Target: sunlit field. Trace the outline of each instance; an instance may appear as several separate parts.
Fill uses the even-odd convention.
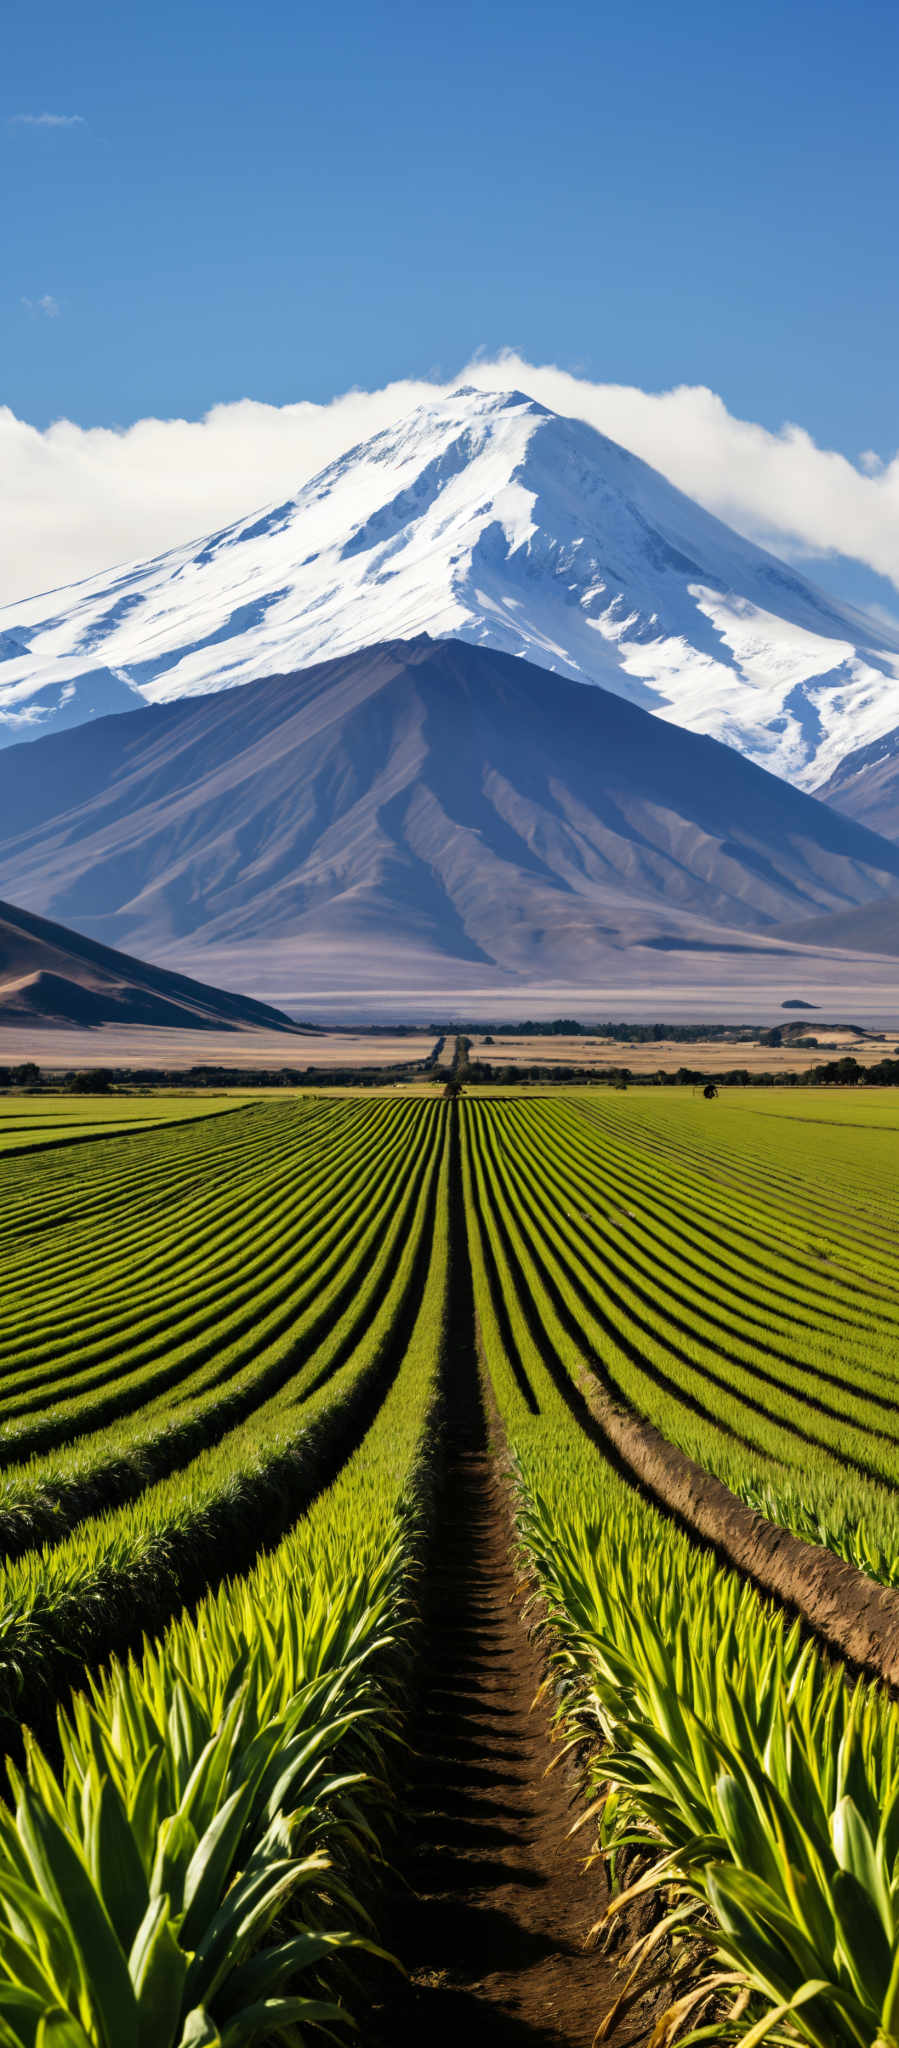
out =
[[[302,2041],[353,2016],[373,2042],[401,2038],[405,2007],[365,1949],[373,1934],[420,1973],[382,1845],[403,1865],[410,1766],[428,1674],[455,1657],[456,1602],[495,1595],[543,1678],[544,1722],[527,1722],[528,1762],[508,1811],[539,1831],[551,1736],[574,1743],[569,1816],[603,1855],[585,1879],[611,1932],[579,1964],[602,2039],[802,2041],[824,2048],[890,2043],[898,2026],[899,1719],[890,1684],[899,1677],[899,1351],[899,1100],[891,1090],[732,1089],[709,1101],[687,1088],[473,1089],[450,1101],[434,1083],[398,1092],[4,1097],[0,1226],[0,1683],[12,1788],[0,1815],[0,2033],[23,2048]],[[462,1701],[451,1740],[488,1777],[498,1768],[489,1722]],[[471,1689],[504,1700],[506,1641],[486,1624]],[[52,2009],[66,2019],[52,2037],[35,2020]]]

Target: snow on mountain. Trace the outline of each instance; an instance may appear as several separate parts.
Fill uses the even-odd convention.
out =
[[[853,750],[842,758],[833,775],[814,793],[823,801],[889,839],[899,841],[899,728],[881,735],[871,744]]]
[[[798,574],[717,521],[640,460],[583,423],[560,417],[522,394],[462,390],[429,404],[332,464],[291,498],[190,546],[0,610],[0,740],[27,738],[115,710],[217,690],[423,632],[492,646],[583,682],[596,683],[689,729],[714,736],[802,787],[819,785],[846,752],[899,725],[899,635],[831,601]]]

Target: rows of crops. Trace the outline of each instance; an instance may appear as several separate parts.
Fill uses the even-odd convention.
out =
[[[51,1763],[29,1739],[23,1768],[12,1772],[14,1811],[0,1817],[0,2023],[5,2041],[51,2048],[228,2048],[265,2039],[305,2039],[299,2028],[336,2017],[346,1959],[363,1937],[378,1816],[389,1790],[407,1651],[410,1581],[420,1540],[446,1295],[446,1134],[443,1116],[432,1108],[424,1132],[414,1108],[333,1111],[311,1159],[303,1112],[266,1115],[237,1142],[261,1202],[280,1199],[286,1162],[308,1157],[294,1189],[299,1263],[310,1227],[325,1241],[335,1216],[334,1177],[345,1151],[364,1160],[356,1170],[386,1226],[372,1270],[391,1268],[381,1303],[361,1302],[353,1324],[337,1287],[326,1341],[317,1300],[305,1312],[313,1334],[304,1365],[281,1375],[281,1415],[230,1459],[231,1476],[308,1438],[316,1393],[347,1410],[354,1384],[386,1361],[388,1327],[403,1321],[402,1372],[387,1376],[371,1427],[298,1523],[296,1479],[285,1517],[294,1525],[242,1578],[227,1580],[126,1665],[116,1664],[62,1715],[59,1753]],[[215,1187],[188,1172],[174,1218],[164,1197],[146,1204],[147,1253],[156,1254],[161,1231],[174,1252],[190,1220],[195,1248],[206,1246],[227,1184],[227,1163],[216,1160]],[[194,1511],[200,1466],[167,1501],[169,1517]],[[371,1222],[363,1212],[344,1249],[357,1259]],[[59,1612],[73,1597],[58,1574],[49,1597]],[[109,1231],[110,1271],[119,1271],[120,1232]],[[391,1137],[399,1141],[407,1170],[398,1188]],[[117,1182],[122,1161],[111,1156],[96,1164]],[[210,1200],[187,1201],[187,1184]]]
[[[469,1105],[478,1188],[491,1255],[528,1303],[530,1332],[577,1380],[584,1367],[728,1485],[811,1540],[823,1541],[890,1584],[899,1582],[899,1421],[897,1357],[899,1282],[894,1250],[899,1188],[889,1166],[897,1129],[810,1124],[797,1145],[795,1122],[749,1109],[648,1095],[633,1103],[614,1094]]]
[[[593,1429],[582,1389],[592,1378],[747,1497],[891,1573],[899,1542],[892,1492],[898,1441],[891,1358],[899,1298],[892,1247],[897,1193],[886,1168],[891,1116],[797,1121],[774,1095],[710,1107],[680,1094],[596,1092],[550,1098],[300,1097],[233,1105],[223,1114],[122,1129],[8,1158],[0,1230],[0,1695],[12,1750],[10,1807],[0,1807],[0,2043],[25,2048],[193,2048],[310,2039],[359,2003],[359,1946],[377,1925],[379,1870],[400,1780],[418,1578],[432,1533],[442,1402],[452,1404],[452,1357],[446,1348],[457,1261],[468,1258],[487,1395],[512,1458],[520,1542],[550,1611],[560,1722],[589,1744],[599,1827],[616,1885],[612,1926],[638,1886],[662,1905],[633,1958],[640,1998],[657,1962],[667,1979],[667,2039],[808,2041],[821,2048],[891,2048],[899,2032],[899,1712],[881,1689],[854,1685],[786,1616],[645,1498]],[[13,1737],[21,1713],[43,1742]]]
[[[361,1103],[269,1107],[167,1133],[54,1154],[55,1170],[12,1175],[4,1244],[6,1317],[0,1345],[4,1408],[0,1526],[8,1554],[0,1570],[0,1702],[36,1713],[73,1657],[92,1659],[126,1644],[208,1583],[216,1568],[252,1557],[262,1535],[279,1534],[369,1419],[400,1357],[428,1256],[442,1128],[432,1104]]]
[[[471,1256],[481,1344],[516,1475],[522,1543],[550,1608],[562,1723],[595,1743],[601,1841],[618,1882],[610,1919],[649,1891],[662,1901],[604,2032],[647,1990],[660,1957],[669,1989],[656,2040],[811,2042],[820,2048],[886,2048],[899,2034],[899,1711],[880,1689],[854,1685],[787,1618],[664,1517],[595,1448],[578,1413],[577,1368],[585,1360],[704,1460],[737,1477],[770,1439],[720,1429],[733,1412],[688,1403],[687,1357],[700,1357],[711,1387],[707,1306],[734,1323],[734,1383],[742,1304],[758,1299],[767,1273],[772,1336],[784,1364],[784,1399],[792,1399],[792,1356],[867,1388],[865,1349],[856,1345],[850,1294],[878,1337],[896,1300],[885,1233],[891,1197],[876,1153],[868,1174],[827,1177],[821,1152],[803,1160],[724,1119],[708,1135],[686,1105],[625,1104],[600,1096],[576,1107],[556,1101],[470,1103],[465,1106],[465,1170]],[[809,1482],[809,1442],[819,1445],[813,1482],[836,1513],[840,1463],[803,1430],[797,1456],[769,1466],[772,1491],[793,1462]],[[816,1243],[833,1263],[833,1293],[801,1270]],[[664,1307],[688,1299],[701,1342],[690,1343],[681,1309],[665,1344]],[[885,1341],[875,1355],[886,1380],[890,1357]],[[722,1247],[718,1267],[708,1265],[711,1240]],[[713,1375],[727,1395],[723,1358]]]
[[[38,1149],[77,1142],[128,1130],[139,1131],[163,1125],[182,1123],[233,1111],[233,1099],[226,1095],[202,1097],[188,1094],[154,1095],[149,1092],[129,1095],[27,1096],[14,1095],[0,1101],[0,1156],[7,1157]]]

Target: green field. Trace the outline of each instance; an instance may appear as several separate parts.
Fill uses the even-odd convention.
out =
[[[365,1944],[383,1939],[403,1957],[403,1916],[392,1909],[418,1697],[442,1646],[440,1600],[428,1595],[442,1555],[465,1535],[454,1483],[470,1455],[476,1400],[491,1516],[539,1656],[559,1741],[575,1759],[584,1854],[596,1840],[611,1886],[585,2039],[814,2044],[814,2048],[894,2048],[899,2041],[899,1709],[877,1681],[894,1629],[899,1643],[899,1105],[891,1091],[730,1090],[710,1104],[684,1088],[469,1094],[446,1103],[436,1092],[274,1098],[113,1097],[107,1103],[10,1096],[0,1110],[0,1699],[10,1796],[0,1805],[0,2048],[236,2048],[343,2038],[349,2014],[371,2043],[414,2038]],[[697,1502],[706,1475],[805,1543],[844,1561],[839,1584],[852,1603],[882,1600],[884,1659],[861,1678],[788,1604],[765,1596],[693,1512],[689,1487],[676,1514],[642,1479],[627,1434],[652,1427],[689,1460]],[[420,1971],[416,2024],[426,2024],[440,1973]],[[476,1776],[483,1717],[458,1736]],[[481,1371],[473,1397],[463,1392],[468,1353]]]
[[[204,1101],[203,1095],[153,1095],[148,1093],[125,1096],[113,1095],[73,1096],[46,1094],[0,1098],[0,1156],[65,1142],[107,1136],[111,1131],[142,1130],[152,1126],[188,1121],[234,1110],[235,1097],[223,1094]]]
[[[811,1532],[888,1583],[899,1582],[899,1410],[896,1405],[899,1278],[895,1254],[899,1185],[894,1165],[899,1129],[895,1106],[843,1100],[825,1121],[822,1105],[746,1090],[713,1105],[679,1094],[635,1090],[629,1094],[470,1105],[467,1111],[478,1208],[500,1290],[527,1298],[531,1315],[524,1346],[548,1344],[575,1380],[585,1366],[727,1484],[804,1534]]]

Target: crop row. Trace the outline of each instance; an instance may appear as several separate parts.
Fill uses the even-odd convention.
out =
[[[809,1114],[815,1105],[802,1096],[789,1105],[773,1093],[762,1099],[753,1091],[736,1092],[711,1113],[696,1099],[660,1097],[653,1103],[643,1094],[623,1099],[598,1092],[578,1099],[582,1117],[616,1146],[627,1144],[635,1160],[657,1158],[671,1171],[679,1165],[688,1186],[699,1175],[712,1193],[718,1184],[751,1209],[763,1227],[773,1212],[780,1214],[787,1239],[808,1256],[825,1252],[831,1232],[854,1247],[856,1258],[881,1261],[893,1285],[890,1251],[899,1208],[888,1165],[898,1130],[894,1121],[875,1126],[858,1119],[859,1105],[853,1100],[853,1116],[844,1120]]]
[[[411,1578],[419,1553],[436,1424],[437,1377],[445,1324],[447,1269],[444,1125],[434,1114],[442,1158],[423,1278],[402,1350],[402,1364],[370,1429],[335,1481],[291,1532],[240,1581],[228,1581],[127,1666],[117,1665],[61,1718],[61,1762],[52,1766],[29,1741],[24,1770],[11,1773],[15,1813],[0,1812],[0,2023],[12,2048],[198,2048],[244,2048],[342,2018],[346,1961],[365,1939],[367,1902],[387,1831],[409,1652]]]
[[[64,1278],[69,1257],[89,1273],[92,1236],[96,1231],[100,1257],[120,1226],[129,1231],[160,1207],[178,1200],[181,1188],[202,1182],[214,1159],[223,1172],[243,1156],[250,1156],[260,1141],[252,1109],[244,1106],[229,1113],[172,1126],[125,1133],[109,1128],[101,1139],[81,1147],[65,1146],[38,1160],[25,1157],[3,1163],[4,1202],[0,1225],[0,1254],[5,1284],[15,1288],[21,1267],[23,1282],[40,1275],[44,1250]]]
[[[5,1162],[25,1154],[129,1132],[184,1124],[231,1111],[235,1105],[226,1097],[213,1098],[207,1102],[196,1096],[147,1097],[110,1097],[106,1100],[58,1096],[0,1101],[0,1154]]]
[[[478,1139],[478,1115],[468,1105],[464,1164],[471,1266],[482,1351],[513,1463],[522,1546],[548,1609],[562,1723],[575,1738],[591,1742],[600,1839],[613,1867],[612,1925],[634,1899],[654,1893],[661,1910],[629,1959],[632,1967],[606,2031],[639,1999],[666,1990],[666,2011],[657,2011],[655,2039],[815,2044],[814,2048],[885,2048],[899,2029],[899,1709],[880,1689],[854,1685],[784,1615],[659,1513],[588,1439],[563,1366],[549,1343],[535,1344],[528,1297],[534,1274],[506,1258]]]
[[[360,1261],[377,1265],[409,1159],[415,1154],[423,1128],[421,1114],[337,1124],[337,1131],[308,1134],[300,1123],[297,1143],[273,1169],[270,1156],[244,1162],[242,1181],[225,1196],[225,1229],[229,1209],[242,1254],[229,1262],[217,1308],[209,1306],[196,1261],[194,1282],[182,1281],[191,1303],[191,1330],[185,1339],[183,1323],[163,1316],[139,1366],[110,1373],[96,1366],[99,1384],[55,1404],[5,1425],[7,1456],[31,1449],[33,1456],[6,1469],[0,1500],[0,1527],[8,1553],[63,1527],[88,1509],[130,1495],[152,1478],[174,1469],[246,1415],[302,1364],[352,1292]],[[166,1238],[189,1235],[182,1203],[175,1218],[165,1212]],[[33,1453],[62,1441],[67,1449],[39,1459]],[[205,1313],[194,1313],[197,1299],[205,1303]]]
[[[285,1527],[375,1410],[399,1364],[406,1336],[414,1319],[435,1226],[436,1183],[444,1122],[435,1104],[424,1119],[410,1124],[397,1106],[396,1122],[402,1137],[402,1169],[374,1186],[379,1212],[362,1239],[349,1238],[335,1272],[323,1261],[318,1288],[233,1394],[238,1419],[172,1475],[145,1485],[135,1498],[78,1522],[69,1535],[7,1563],[0,1574],[0,1677],[7,1710],[17,1705],[33,1717],[74,1665],[95,1660],[149,1626],[158,1627],[172,1609],[213,1579],[225,1558],[232,1565]]]
[[[237,1247],[222,1258],[215,1247],[208,1259],[196,1249],[182,1278],[174,1309],[166,1300],[163,1287],[153,1293],[152,1306],[141,1312],[141,1303],[135,1303],[135,1325],[130,1344],[116,1329],[94,1340],[76,1341],[42,1367],[33,1365],[23,1372],[7,1372],[2,1383],[5,1414],[52,1407],[62,1388],[71,1400],[97,1387],[106,1390],[125,1379],[136,1381],[129,1405],[143,1404],[155,1377],[167,1386],[165,1363],[177,1352],[176,1378],[181,1386],[184,1361],[203,1362],[203,1337],[215,1330],[215,1350],[222,1350],[224,1336],[252,1320],[248,1306],[275,1289],[287,1271],[302,1265],[325,1221],[333,1225],[331,1159],[344,1181],[352,1183],[353,1167],[325,1143],[313,1151],[314,1172],[309,1173],[310,1156],[300,1144],[291,1158],[289,1180],[279,1188],[273,1214],[265,1178],[256,1170],[243,1181],[233,1227]]]
[[[878,1688],[855,1686],[775,1607],[646,1498],[591,1420],[583,1386],[611,1396],[737,1487],[834,1511],[841,1485],[857,1522],[892,1539],[893,1344],[899,1304],[875,1130],[862,1147],[815,1132],[810,1167],[789,1131],[771,1140],[733,1116],[601,1095],[466,1102],[451,1112],[432,1100],[278,1101],[171,1134],[149,1131],[83,1147],[83,1206],[73,1159],[54,1152],[48,1176],[16,1160],[1,1255],[20,1290],[0,1391],[37,1454],[5,1471],[7,1563],[0,1573],[0,1706],[47,1731],[47,1758],[30,1738],[10,1778],[15,1816],[0,1808],[0,2044],[13,2048],[235,2048],[338,2017],[389,1825],[418,1559],[446,1324],[450,1177],[460,1173],[479,1340],[514,1471],[520,1540],[550,1615],[562,1722],[594,1755],[600,1834],[616,1880],[613,1922],[636,1893],[657,1893],[664,1917],[632,1956],[641,1998],[658,1955],[673,1989],[658,2039],[805,2041],[817,2048],[892,2048],[899,2037],[899,1709]],[[58,1743],[50,1711],[72,1683],[130,1646],[135,1654],[63,1711]]]
[[[752,1239],[752,1266],[741,1246],[739,1223],[732,1225],[726,1256],[713,1260],[708,1232],[726,1233],[698,1172],[690,1183],[661,1149],[649,1168],[568,1104],[534,1101],[467,1104],[478,1187],[491,1254],[527,1306],[528,1337],[535,1350],[548,1349],[577,1383],[588,1373],[731,1487],[805,1534],[817,1528],[856,1563],[866,1561],[890,1581],[899,1551],[899,1517],[893,1488],[899,1468],[899,1424],[894,1361],[894,1301],[883,1286],[857,1303],[858,1336],[844,1325],[838,1272],[836,1312],[811,1311],[802,1298],[801,1269],[772,1302],[758,1276],[768,1242],[779,1267],[785,1266],[787,1236],[770,1210]],[[848,1278],[859,1273],[846,1252]]]
[[[261,1115],[216,1130],[217,1144],[207,1132],[189,1146],[183,1138],[175,1153],[153,1132],[142,1141],[136,1185],[129,1175],[102,1173],[92,1159],[88,1185],[92,1203],[69,1217],[54,1215],[48,1230],[35,1202],[29,1204],[34,1246],[17,1248],[14,1269],[9,1272],[10,1324],[3,1332],[3,1362],[41,1354],[42,1337],[56,1342],[81,1308],[113,1316],[117,1306],[126,1328],[127,1290],[138,1305],[148,1292],[164,1287],[176,1296],[180,1277],[189,1272],[195,1258],[218,1241],[228,1246],[227,1226],[230,1220],[239,1242],[244,1211],[271,1183],[275,1187],[289,1175],[293,1162],[323,1139],[326,1146],[340,1143],[341,1119],[331,1123],[302,1106],[291,1116],[266,1106]],[[111,1145],[103,1145],[101,1163],[109,1168]]]

